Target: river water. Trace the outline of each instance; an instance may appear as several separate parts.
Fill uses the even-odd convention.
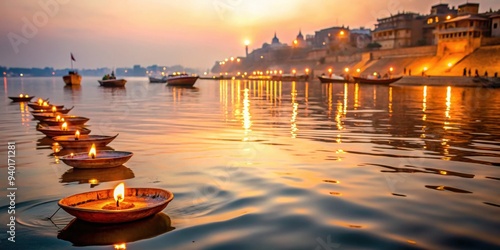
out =
[[[0,249],[100,249],[440,249],[492,249],[500,246],[500,90],[441,86],[395,87],[354,84],[322,84],[318,82],[234,81],[198,80],[194,88],[169,87],[164,84],[149,84],[146,78],[129,78],[125,88],[103,88],[98,86],[97,78],[84,77],[81,86],[67,88],[60,78],[4,78],[0,96],[1,158]],[[51,141],[35,129],[36,124],[24,103],[11,103],[8,97],[24,93],[50,99],[51,103],[75,107],[70,114],[89,117],[88,127],[93,134],[120,135],[108,146],[115,150],[130,151],[135,154],[125,165],[114,169],[77,171],[59,161],[57,157],[72,152],[65,149],[55,154]],[[114,188],[121,181],[128,187],[153,187],[173,191],[175,198],[162,213],[148,219],[132,223],[107,226],[83,223],[61,210],[48,219],[58,209],[57,200],[70,195],[94,190]],[[7,142],[16,142],[15,243],[8,241],[9,205],[7,186]],[[98,183],[88,184],[90,179],[97,179]]]

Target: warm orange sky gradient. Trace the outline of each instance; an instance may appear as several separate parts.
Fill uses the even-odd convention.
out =
[[[0,29],[2,36],[0,40],[0,65],[11,67],[46,67],[64,68],[70,66],[69,53],[73,52],[76,58],[75,68],[120,67],[130,67],[136,63],[145,66],[155,64],[168,66],[178,64],[204,70],[212,67],[215,61],[234,56],[244,56],[244,39],[250,40],[249,50],[260,48],[264,42],[270,42],[276,30],[280,42],[290,44],[301,28],[303,35],[314,34],[314,31],[338,25],[373,28],[377,18],[386,17],[399,11],[411,11],[423,14],[428,14],[432,5],[440,2],[435,0],[302,0],[195,0],[173,1],[147,0],[113,0],[107,1],[87,0],[83,1],[69,0],[18,0],[14,1],[1,1]],[[495,0],[474,1],[480,3],[480,12],[500,9],[500,1]],[[465,0],[457,1],[442,1],[455,7],[466,2]],[[30,23],[36,30],[30,30],[26,23]]]

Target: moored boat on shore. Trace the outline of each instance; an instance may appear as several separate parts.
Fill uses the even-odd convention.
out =
[[[355,82],[358,83],[373,84],[377,84],[388,85],[397,81],[398,81],[403,78],[401,75],[400,77],[390,78],[374,78],[374,79],[359,77],[353,77]]]
[[[322,75],[323,76],[318,76],[318,80],[319,79],[321,83],[344,83],[349,82],[348,80],[341,76],[334,75],[330,76],[326,76]]]
[[[81,82],[82,76],[76,71],[70,70],[67,75],[63,76],[63,81],[64,81],[66,85],[77,85],[81,84]]]
[[[149,76],[149,82],[152,83],[166,83],[167,81],[167,77],[165,76],[161,78],[160,78]]]

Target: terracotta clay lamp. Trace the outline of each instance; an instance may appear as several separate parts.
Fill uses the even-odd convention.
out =
[[[70,112],[74,107],[74,106],[68,109],[63,109],[65,108],[59,109],[58,109],[54,106],[55,107],[50,107],[47,109],[33,110],[29,111],[32,113],[30,114],[50,113],[57,113],[66,114]]]
[[[48,125],[49,126],[58,126],[62,125],[65,121],[72,125],[77,126],[81,126],[85,124],[86,122],[90,120],[90,119],[86,117],[74,116],[66,116],[62,117],[61,115],[58,115],[54,118],[48,118],[43,120],[43,123]]]
[[[41,109],[48,110],[52,110],[52,107],[56,107],[56,109],[63,109],[64,107],[64,105],[56,105],[50,104],[46,101],[44,101],[42,100],[41,104],[38,102],[30,102],[27,104],[31,109],[36,110],[43,110]],[[39,100],[41,100],[40,98]]]
[[[154,215],[162,211],[174,197],[173,193],[166,190],[154,188],[125,188],[122,182],[114,189],[101,190],[77,194],[62,199],[57,203],[63,210],[81,220],[96,223],[120,223],[138,220],[144,218]]]
[[[64,148],[66,149],[71,148],[83,148],[87,149],[91,148],[93,143],[96,147],[104,147],[116,138],[118,135],[117,133],[115,136],[95,135],[81,135],[77,129],[74,136],[69,135],[63,136],[58,136],[51,138],[56,142]]]
[[[117,167],[122,165],[126,162],[133,156],[133,152],[120,151],[106,150],[97,152],[95,144],[93,144],[88,154],[86,153],[79,153],[67,155],[58,158],[66,164],[75,168],[84,168],[88,169],[103,168],[108,168]]]
[[[78,129],[80,134],[88,134],[92,131],[90,129],[84,128],[80,126],[70,126],[65,122],[60,126],[45,126],[41,125],[37,126],[37,130],[41,132],[47,136],[48,137],[52,137],[66,135],[71,135],[75,134]]]
[[[34,99],[34,96],[30,96],[26,94],[21,94],[18,96],[14,96],[8,97],[14,102],[29,102],[33,97]]]

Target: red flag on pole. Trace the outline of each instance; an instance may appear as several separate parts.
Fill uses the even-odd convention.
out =
[[[72,61],[76,61],[72,53],[70,53],[71,55],[71,59]]]

